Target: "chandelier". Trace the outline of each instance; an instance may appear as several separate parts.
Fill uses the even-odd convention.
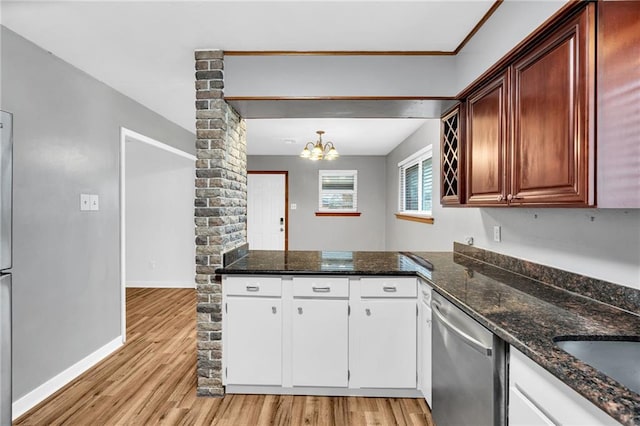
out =
[[[318,140],[315,144],[312,142],[307,143],[300,155],[301,158],[309,159],[313,161],[322,160],[322,159],[329,160],[333,160],[338,158],[339,154],[334,145],[333,142],[327,142],[323,145],[322,136],[325,132],[322,130],[315,131],[318,135]]]

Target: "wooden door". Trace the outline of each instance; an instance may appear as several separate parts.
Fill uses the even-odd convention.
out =
[[[225,308],[225,343],[226,383],[236,385],[282,385],[282,324],[281,299],[277,298],[251,297],[227,297]]]
[[[417,348],[417,319],[416,300],[386,299],[363,300],[357,305],[357,309],[354,313],[357,317],[357,329],[351,331],[357,335],[358,345],[359,361],[352,369],[358,369],[359,385],[363,388],[416,388]]]
[[[508,197],[511,204],[577,205],[588,205],[593,202],[593,189],[589,184],[593,163],[593,117],[594,85],[594,42],[593,35],[594,11],[592,3],[575,17],[556,30],[534,49],[513,65],[513,143],[511,151],[511,184]]]
[[[287,194],[287,172],[258,172],[250,171],[247,176],[247,240],[251,250],[287,250],[288,223]]]
[[[640,49],[640,1],[598,1],[598,57],[597,96],[598,129],[597,142],[598,151],[597,172],[597,207],[640,208]]]
[[[294,299],[292,315],[293,330],[292,335],[292,386],[333,387],[348,387],[348,300],[314,299]]]
[[[471,95],[467,102],[467,173],[466,203],[470,205],[506,205],[506,167],[508,132],[508,97],[509,75],[506,71],[500,76]]]

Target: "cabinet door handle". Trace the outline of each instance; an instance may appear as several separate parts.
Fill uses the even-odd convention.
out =
[[[320,287],[312,286],[312,288],[313,292],[324,293],[330,292],[330,287]]]
[[[298,307],[297,310],[298,310],[298,314],[301,315],[303,314],[303,310],[302,307]]]
[[[259,286],[257,285],[253,286],[247,285],[246,287],[246,291],[251,292],[255,292],[259,291]]]
[[[277,309],[274,305],[272,308],[272,313],[275,314],[277,313]]]
[[[383,289],[384,292],[396,292],[397,290],[398,289],[394,286],[384,286]]]
[[[368,307],[367,309],[366,307],[365,312],[367,316],[371,316],[371,311]]]

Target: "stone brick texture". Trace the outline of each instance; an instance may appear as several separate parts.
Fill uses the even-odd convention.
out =
[[[246,164],[246,125],[237,112],[223,99],[224,83],[224,52],[217,50],[195,51],[196,127],[196,148],[197,152],[195,190],[195,223],[197,306],[197,396],[221,396],[225,394],[222,382],[222,342],[221,338],[222,304],[221,279],[214,270],[222,265],[222,254],[246,243],[246,195],[247,191]]]

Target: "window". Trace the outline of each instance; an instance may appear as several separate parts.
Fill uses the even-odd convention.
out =
[[[412,155],[398,164],[399,170],[399,211],[406,214],[421,215],[427,216],[432,214],[432,187],[433,181],[432,158],[432,147],[430,145]]]
[[[357,170],[319,170],[319,212],[356,212],[357,208]]]

